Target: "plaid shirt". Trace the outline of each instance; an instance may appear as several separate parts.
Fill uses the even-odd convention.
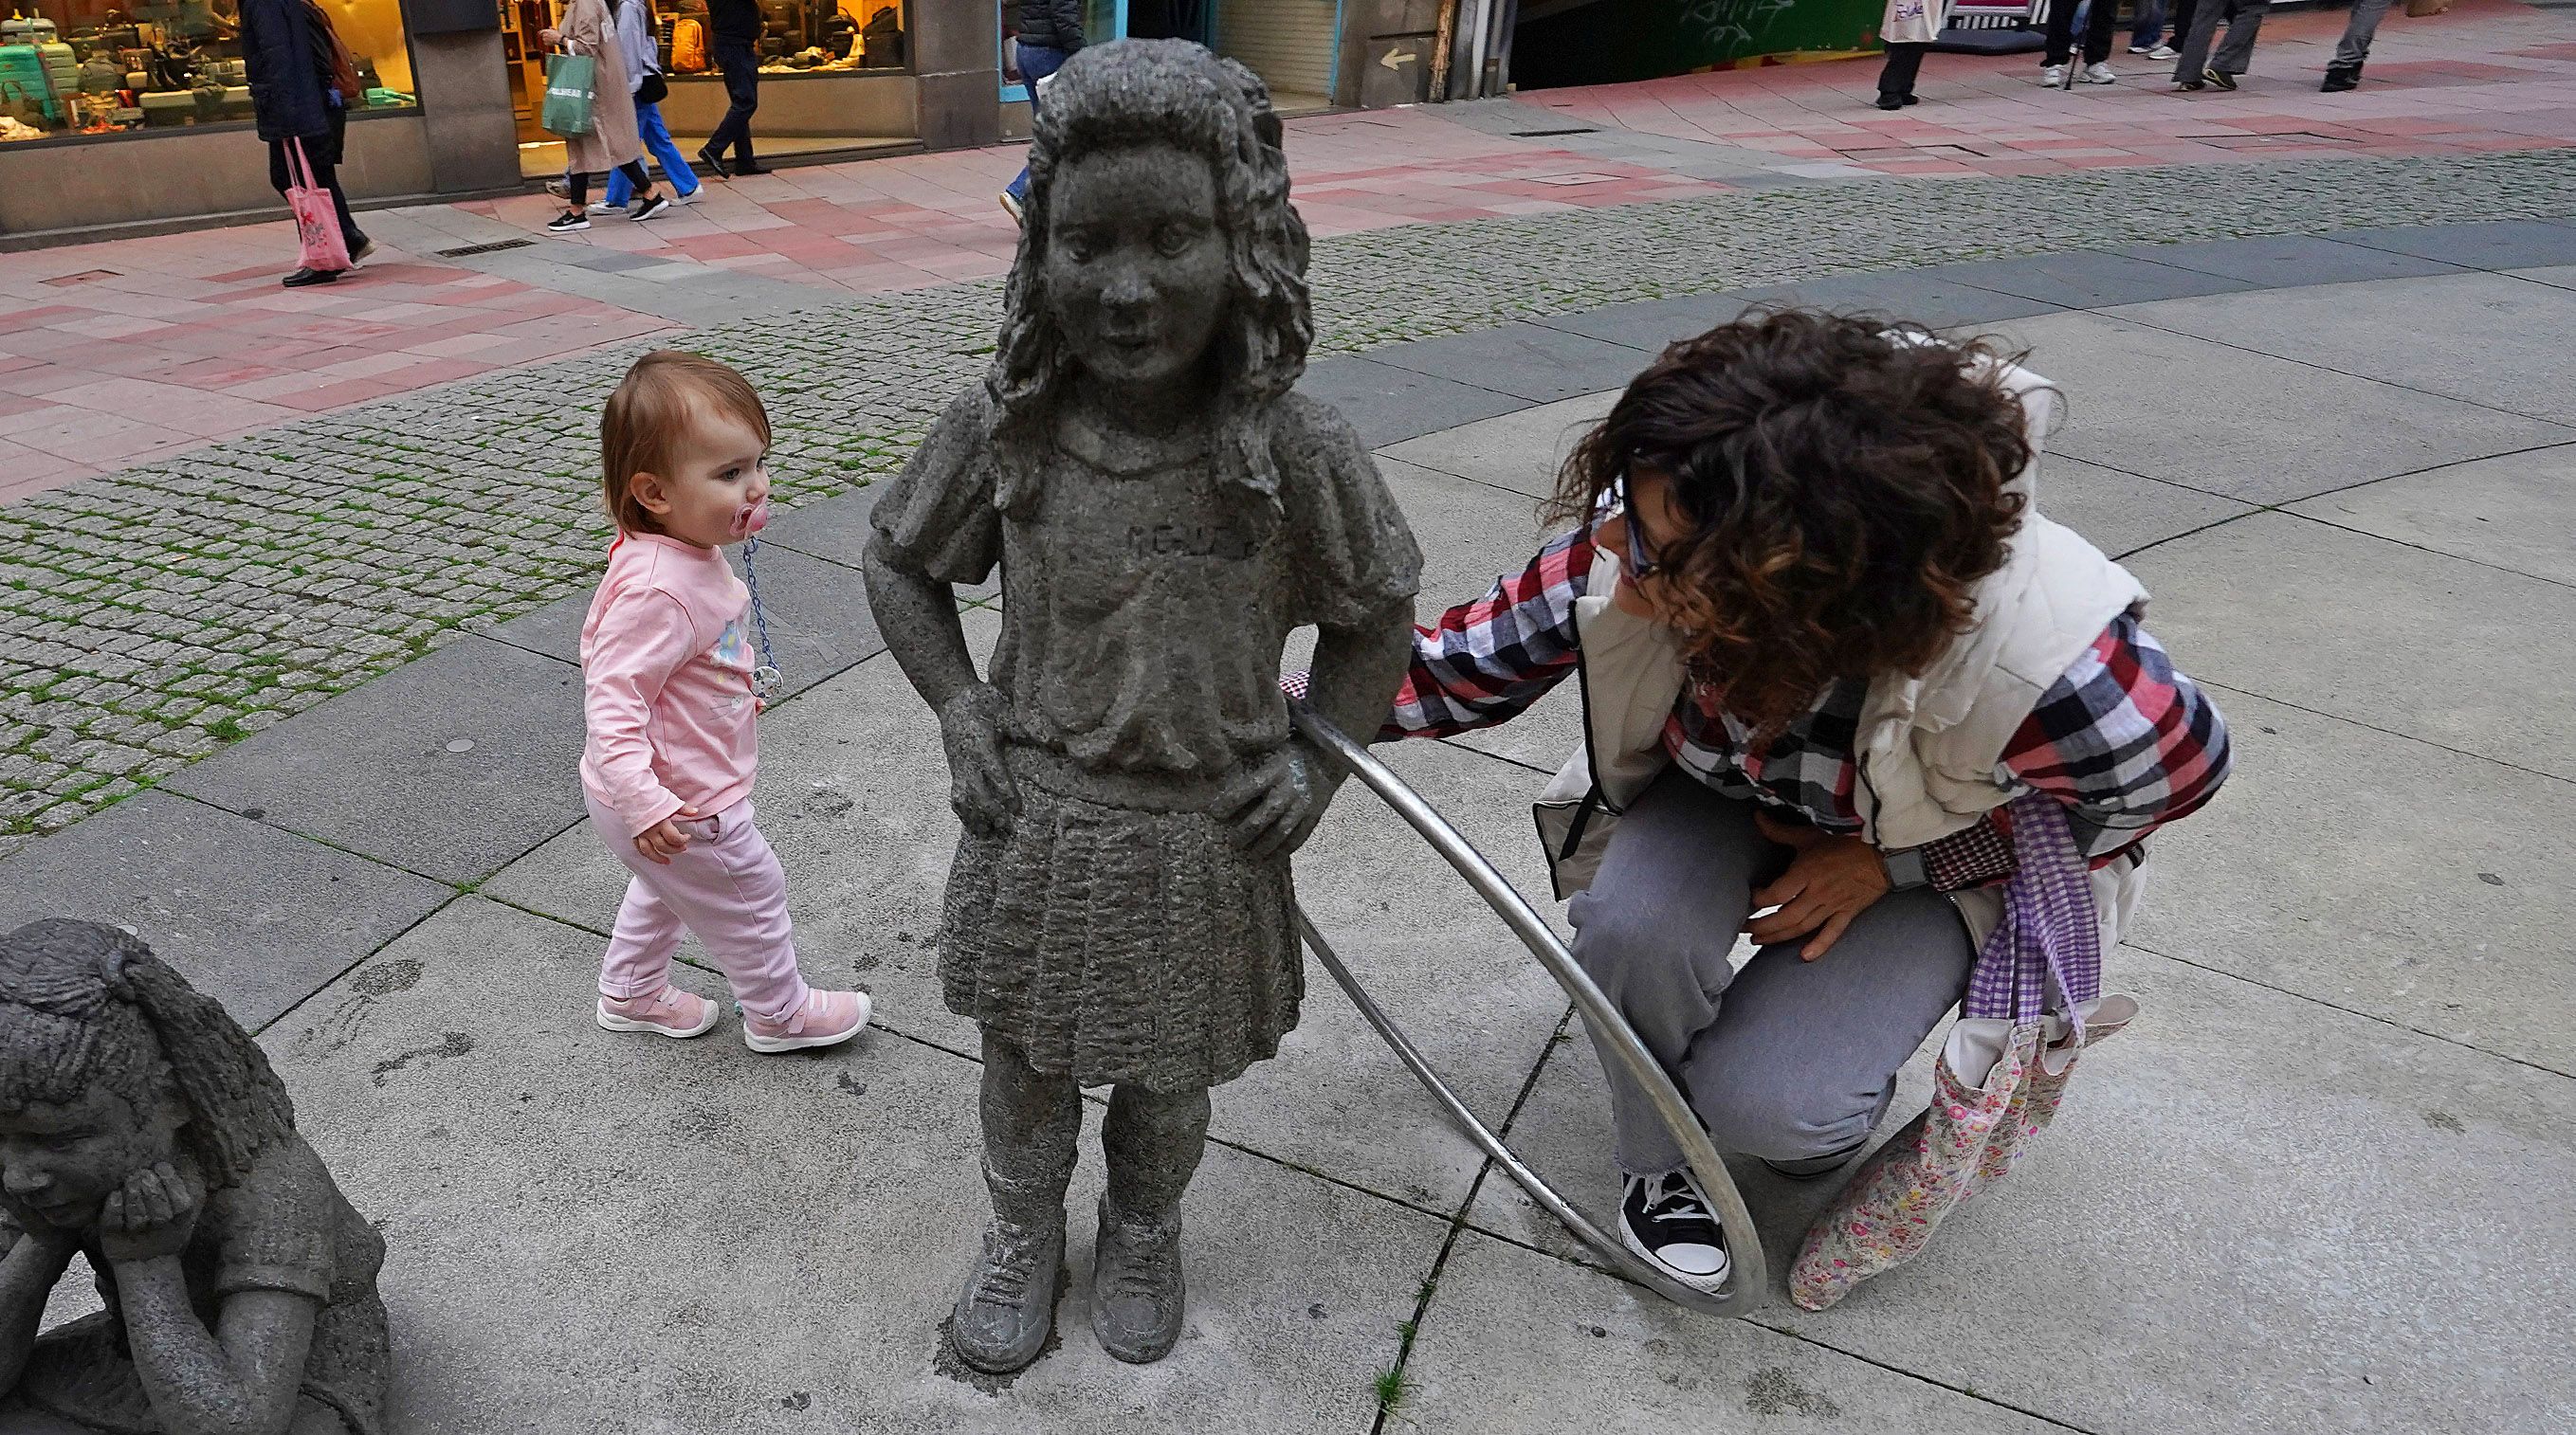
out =
[[[2229,772],[2228,740],[2220,715],[2130,614],[2116,618],[2041,699],[2003,752],[2000,766],[2018,790],[2041,792],[2064,804],[2077,845],[2096,868],[2138,848],[2146,833],[2205,804]],[[1501,577],[1487,596],[1446,611],[1436,624],[1417,630],[1412,668],[1379,739],[1448,735],[1508,720],[1577,669],[1575,607],[1590,578],[1596,552],[1587,528],[1553,539],[1523,573]],[[1677,765],[1716,791],[1786,811],[1828,831],[1852,833],[1862,826],[1855,800],[1857,727],[1868,684],[1839,681],[1767,744],[1755,747],[1747,727],[1721,709],[1716,692],[1698,684],[1686,688],[1664,730],[1664,748]],[[1933,886],[1948,891],[2003,880],[2014,868],[2009,813],[1998,806],[1984,820],[1922,849]]]

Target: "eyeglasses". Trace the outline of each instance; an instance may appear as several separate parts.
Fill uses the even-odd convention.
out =
[[[1664,572],[1665,565],[1655,556],[1630,489],[1628,471],[1623,469],[1612,484],[1612,494],[1619,509],[1626,519],[1627,545],[1626,565],[1632,583],[1640,584]]]

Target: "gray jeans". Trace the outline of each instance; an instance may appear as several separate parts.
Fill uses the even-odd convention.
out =
[[[2375,33],[2390,7],[2393,0],[2353,0],[2347,23],[2333,56],[2333,63],[2338,66],[2359,65],[2367,59]]]
[[[2270,0],[2202,0],[2194,12],[2190,33],[2180,48],[2174,77],[2177,82],[2194,83],[2201,82],[2205,69],[2230,75],[2246,74],[2263,19],[2270,9]],[[2217,28],[2223,21],[2227,27],[2224,39],[2217,39]]]
[[[1765,947],[1738,973],[1727,957],[1751,909],[1751,893],[1785,868],[1790,853],[1763,838],[1753,821],[1754,803],[1721,796],[1679,770],[1668,770],[1628,811],[1613,835],[1595,884],[1570,904],[1574,954],[1672,1077],[1720,1149],[1780,1161],[1843,1151],[1870,1135],[1893,1098],[1898,1071],[1963,994],[1975,953],[1949,899],[1924,889],[1888,893],[1864,912],[1824,957],[1804,962],[1795,943]],[[1684,1165],[1683,1155],[1638,1088],[1605,1056],[1619,1166],[1631,1174],[1656,1175]]]

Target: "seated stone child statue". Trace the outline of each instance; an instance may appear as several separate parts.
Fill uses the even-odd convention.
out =
[[[0,1327],[0,1429],[18,1435],[113,1432],[117,1435],[375,1435],[389,1361],[385,1315],[374,1286],[384,1247],[295,1129],[289,1098],[261,1050],[217,1002],[198,993],[135,938],[94,923],[51,919],[0,936]],[[106,1310],[38,1335],[48,1298],[76,1253],[86,1255]]]
[[[1293,734],[1277,675],[1291,629],[1318,628],[1311,693],[1320,716],[1361,737],[1377,731],[1406,667],[1420,553],[1365,449],[1336,413],[1291,393],[1311,338],[1304,226],[1290,206],[1280,127],[1255,76],[1184,41],[1133,41],[1083,49],[1052,84],[1030,148],[1031,190],[998,353],[985,383],[958,398],[874,508],[867,583],[879,624],[906,674],[939,715],[963,832],[944,901],[942,976],[946,1004],[982,1027],[984,1171],[996,1213],[955,1305],[950,1340],[965,1362],[1000,1373],[1034,1361],[1052,1327],[1083,1086],[1114,1085],[1101,1137],[1107,1164],[1089,1314],[1104,1348],[1128,1362],[1159,1360],[1180,1336],[1183,1304],[1178,1201],[1201,1156],[1214,1087],[1270,1056],[1297,1021],[1304,980],[1288,865],[1338,785],[1323,756]],[[986,683],[970,663],[950,585],[979,583],[1000,565],[1003,633]]]

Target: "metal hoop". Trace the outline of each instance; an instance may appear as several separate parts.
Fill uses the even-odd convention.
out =
[[[1607,1049],[1643,1090],[1657,1118],[1670,1132],[1713,1205],[1726,1238],[1732,1266],[1726,1290],[1714,1296],[1682,1284],[1632,1253],[1558,1194],[1470,1111],[1331,949],[1301,907],[1298,917],[1303,938],[1361,1013],[1464,1134],[1594,1253],[1632,1280],[1679,1305],[1712,1314],[1743,1315],[1760,1306],[1768,1295],[1767,1269],[1760,1236],[1728,1172],[1687,1103],[1638,1037],[1536,911],[1496,868],[1421,796],[1369,753],[1299,702],[1290,707],[1297,730],[1364,783],[1417,831],[1470,884],[1564,989],[1584,1016],[1595,1043]]]

